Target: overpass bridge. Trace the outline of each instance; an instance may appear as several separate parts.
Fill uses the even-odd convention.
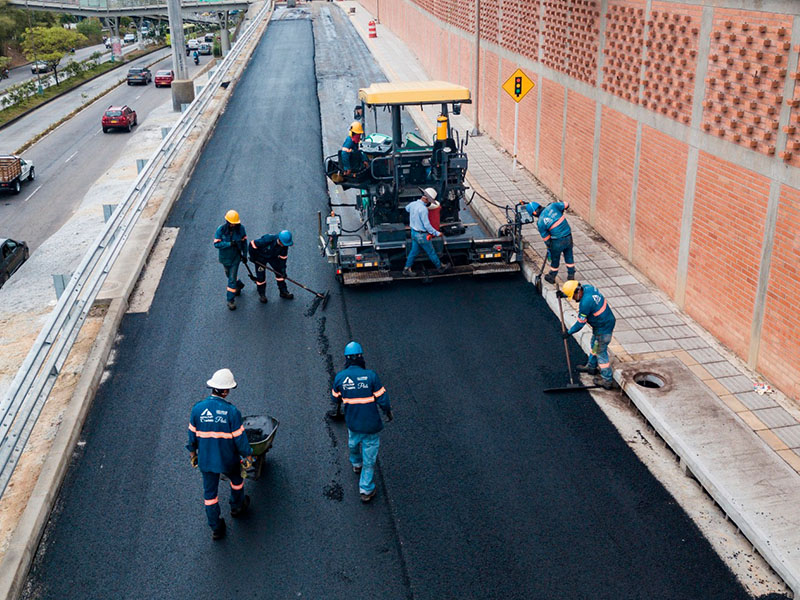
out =
[[[8,5],[35,10],[59,12],[88,17],[103,17],[140,16],[138,17],[167,15],[167,0],[64,0],[60,1],[40,0],[8,0]],[[247,10],[250,2],[246,0],[183,0],[181,4],[183,15],[208,12],[230,12],[236,10]]]

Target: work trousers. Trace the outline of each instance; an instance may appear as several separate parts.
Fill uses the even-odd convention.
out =
[[[286,261],[275,257],[267,260],[267,264],[276,271],[275,278],[277,286],[280,292],[287,292],[288,288],[285,280],[286,270]],[[259,295],[263,297],[266,295],[266,278],[267,270],[262,266],[256,265],[256,286]]]
[[[226,296],[228,302],[233,301],[235,297],[239,295],[240,291],[244,286],[244,283],[238,279],[238,271],[241,261],[236,259],[231,265],[223,265],[227,279]]]
[[[407,258],[405,268],[411,268],[421,249],[423,249],[433,264],[438,269],[441,265],[441,261],[436,252],[431,241],[426,239],[427,233],[412,230],[411,237],[412,246]]]
[[[573,254],[573,240],[571,234],[563,238],[551,239],[549,248],[551,263],[550,269],[553,274],[557,273],[559,269],[561,253],[563,254],[565,263],[569,277],[574,277],[575,271],[575,266]]]
[[[348,437],[349,457],[351,464],[355,467],[362,466],[359,484],[360,493],[367,494],[371,493],[375,489],[374,478],[374,471],[380,444],[379,433],[357,433],[348,429]]]
[[[220,510],[218,496],[219,473],[215,473],[202,471],[204,494],[204,499],[207,518],[209,526],[213,529],[217,528],[219,524]],[[241,506],[244,499],[244,493],[243,489],[244,483],[238,463],[235,467],[225,474],[230,479],[231,495],[229,502],[232,510],[236,510]]]
[[[608,346],[612,339],[612,333],[598,335],[593,333],[591,340],[591,353],[588,360],[588,366],[591,367],[599,368],[603,379],[610,381],[612,380],[612,370],[610,364],[610,359],[608,353]]]

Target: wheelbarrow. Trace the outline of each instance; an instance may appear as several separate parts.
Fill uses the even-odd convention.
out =
[[[244,463],[242,471],[245,479],[257,480],[260,476],[265,460],[265,456],[272,446],[277,429],[279,425],[279,421],[273,417],[265,415],[252,415],[244,417],[243,424],[248,441],[252,449],[253,455],[255,459],[249,468],[244,468]]]

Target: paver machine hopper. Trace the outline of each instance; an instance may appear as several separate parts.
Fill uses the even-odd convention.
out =
[[[444,235],[433,239],[434,247],[444,263],[453,266],[447,274],[437,274],[423,252],[414,265],[419,277],[437,277],[457,275],[481,275],[519,271],[522,254],[521,225],[530,221],[528,214],[519,206],[505,208],[506,223],[498,231],[487,234],[468,214],[466,207],[468,158],[465,149],[469,141],[468,133],[462,138],[451,128],[450,115],[460,114],[461,104],[471,102],[469,88],[441,81],[378,83],[359,90],[360,103],[354,110],[356,119],[362,122],[366,134],[350,161],[352,171],[343,170],[341,153],[326,158],[326,173],[332,181],[343,188],[357,190],[356,208],[359,214],[331,211],[324,223],[320,214],[320,245],[329,262],[335,265],[340,281],[346,285],[386,282],[399,278],[411,246],[407,205],[420,197],[422,188],[432,187],[436,190],[439,206],[430,213],[432,224]],[[431,144],[414,132],[402,132],[403,112],[413,107],[423,110],[427,106],[438,107],[435,136]],[[377,129],[379,110],[381,115],[388,112],[391,122],[391,134],[367,131],[371,120]]]

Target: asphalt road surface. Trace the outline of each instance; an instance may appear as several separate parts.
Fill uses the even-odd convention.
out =
[[[63,225],[81,203],[87,191],[102,174],[115,163],[130,138],[128,133],[121,130],[113,130],[103,135],[100,122],[103,113],[109,105],[129,104],[136,111],[139,124],[145,123],[149,112],[171,99],[171,89],[157,88],[152,83],[146,86],[133,86],[121,85],[89,106],[43,138],[24,153],[23,157],[32,160],[35,166],[36,180],[23,183],[23,190],[18,196],[7,192],[0,193],[0,236],[26,241],[32,251]],[[38,120],[35,112],[25,117],[31,124],[31,137],[47,126]],[[171,58],[166,58],[150,68],[154,76],[157,69],[171,68]],[[152,63],[153,57],[144,57],[132,64],[137,66]],[[189,65],[190,75],[207,63],[208,57],[199,66]],[[80,87],[69,94],[80,95]],[[125,71],[121,71],[117,77],[124,76]]]
[[[326,209],[310,19],[272,22],[168,224],[181,229],[150,312],[126,316],[110,374],[100,389],[27,585],[26,598],[380,598],[644,598],[743,598],[748,597],[686,515],[634,455],[586,393],[548,398],[541,390],[566,382],[558,326],[550,311],[522,279],[456,280],[342,291],[315,248],[316,211]],[[272,413],[281,423],[263,478],[245,485],[253,500],[252,512],[240,522],[229,519],[228,539],[212,543],[204,516],[199,473],[190,468],[184,446],[190,406],[205,396],[204,381],[219,367],[231,367],[240,385],[229,398],[246,413]],[[394,406],[395,419],[383,433],[375,501],[362,506],[346,454],[346,429],[325,419],[330,379],[350,338],[362,342],[368,365],[380,373]],[[289,275],[334,294],[326,311],[310,314],[311,297],[299,289],[295,301],[278,300],[274,283],[268,282],[269,305],[260,305],[249,279],[235,312],[225,309],[225,279],[210,242],[227,208],[238,208],[251,238],[289,226],[297,239],[289,255]],[[227,517],[227,490],[221,489],[221,504]],[[574,363],[582,357],[573,345]]]

